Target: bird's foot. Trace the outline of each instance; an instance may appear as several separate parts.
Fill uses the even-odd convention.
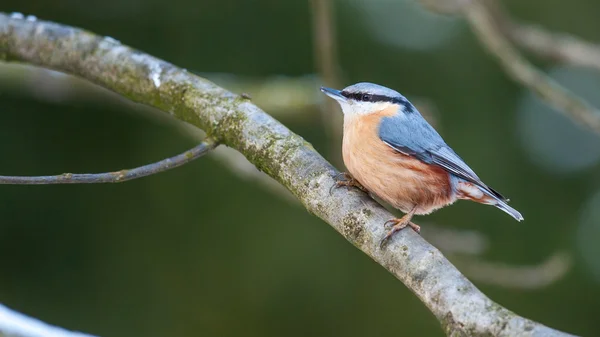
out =
[[[403,217],[398,219],[392,219],[383,223],[387,230],[391,225],[391,228],[386,235],[380,242],[380,248],[383,249],[388,240],[396,233],[404,228],[409,227],[413,229],[416,233],[420,234],[420,226],[410,221],[412,217],[412,214],[409,218],[408,214]]]
[[[363,186],[354,178],[348,173],[346,172],[342,172],[333,177],[333,178],[336,182],[335,183],[330,189],[329,193],[332,194],[333,189],[338,188],[342,186],[353,187],[355,187],[361,190],[366,193],[369,193],[367,189]],[[343,181],[339,178],[343,176]]]

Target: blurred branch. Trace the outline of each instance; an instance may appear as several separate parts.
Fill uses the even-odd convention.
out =
[[[594,68],[600,71],[600,45],[591,42],[585,41],[578,37],[564,33],[548,31],[540,26],[513,20],[498,0],[482,0],[487,2],[488,8],[500,30],[517,45],[539,56],[550,60],[573,65]],[[446,1],[434,0],[419,0],[424,7],[436,12],[447,14],[459,14],[464,4],[463,0]]]
[[[431,223],[427,223],[421,225],[428,230],[421,233],[423,237],[439,249],[449,255],[472,255],[477,256],[482,254],[489,248],[489,241],[485,236],[478,232],[470,230],[464,230],[449,228]]]
[[[315,58],[319,72],[325,85],[337,86],[339,77],[338,72],[336,37],[332,1],[330,0],[310,0],[313,20],[313,34]]]
[[[540,56],[556,61],[568,64],[593,68],[600,71],[600,46],[582,40],[574,36],[562,33],[556,33],[550,32],[536,25],[524,24],[513,24],[509,32],[512,40],[520,46]]]
[[[495,0],[486,0],[489,11],[501,31],[517,45],[541,57],[547,58],[553,61],[579,66],[594,68],[600,71],[600,46],[583,40],[574,36],[562,33],[553,33],[539,26],[515,21],[510,16],[502,5],[501,1]]]
[[[264,109],[268,109],[279,118],[301,122],[310,121],[313,116],[309,113],[318,105],[325,100],[318,89],[322,85],[321,80],[316,74],[307,74],[299,76],[290,76],[278,75],[256,78],[224,73],[200,73],[196,75],[202,76],[221,86],[229,88],[234,92],[249,94],[253,102]],[[123,97],[82,79],[51,70],[19,64],[9,63],[0,64],[0,86],[9,90],[26,90],[33,93],[36,97],[45,101],[56,102],[79,100],[107,102],[118,102],[122,104],[127,104],[130,110],[140,109],[139,105],[135,104]],[[144,114],[149,112],[143,110]]]
[[[282,198],[295,205],[300,205],[299,201],[285,187],[270,176],[259,170],[251,163],[239,152],[231,148],[221,146],[211,152],[211,157],[215,159],[225,166],[235,175],[242,179],[255,182],[267,190],[275,194],[278,198]],[[205,137],[204,132],[196,127],[186,123],[181,123],[179,120],[171,119],[177,123],[173,123],[177,127],[186,135],[199,141]]]
[[[537,289],[547,286],[556,282],[566,275],[572,265],[572,256],[566,252],[558,252],[553,254],[541,263],[533,265],[515,265],[486,261],[479,257],[486,251],[489,245],[487,238],[480,233],[475,231],[446,228],[431,223],[421,224],[423,228],[427,228],[423,235],[426,239],[442,251],[470,278],[479,282],[506,288],[521,289]]]
[[[76,332],[69,331],[58,327],[52,326],[41,321],[27,316],[15,311],[14,311],[3,305],[0,305],[0,337],[93,337],[92,335]]]
[[[543,100],[564,114],[578,124],[600,133],[600,112],[585,101],[562,86],[528,62],[511,43],[510,38],[505,35],[506,27],[511,27],[510,23],[503,19],[502,12],[499,4],[491,0],[453,0],[458,6],[435,7],[431,2],[436,1],[447,2],[445,0],[418,0],[426,2],[424,7],[438,9],[442,8],[447,9],[452,13],[461,13],[466,18],[477,37],[492,55],[496,57],[509,76],[534,92]]]
[[[261,78],[256,78],[220,73],[199,73],[198,75],[206,78],[220,86],[229,88],[231,92],[242,93],[248,93],[254,103],[264,109],[274,111],[274,114],[281,118],[292,119],[308,119],[309,115],[302,110],[312,109],[323,101],[325,101],[318,90],[321,85],[321,78],[315,74],[307,74],[299,76],[290,76],[278,75]]]
[[[500,263],[496,263],[484,261],[471,257],[456,257],[452,259],[463,271],[473,279],[488,284],[496,285],[508,288],[521,289],[538,289],[551,284],[565,275],[571,265],[571,256],[565,252],[557,252],[549,257],[540,264],[527,266],[516,266]]]
[[[236,149],[258,168],[286,187],[311,212],[329,224],[345,238],[385,268],[413,291],[438,319],[448,335],[493,336],[565,336],[569,335],[517,315],[495,303],[483,294],[466,278],[434,247],[413,231],[402,231],[381,251],[379,241],[386,234],[382,223],[394,217],[380,205],[360,191],[338,189],[330,196],[329,191],[337,171],[302,138],[292,132],[246,99],[225,90],[204,79],[178,68],[171,64],[107,39],[79,29],[47,22],[14,19],[0,13],[0,58],[9,61],[19,61],[74,74],[110,89],[137,102],[153,106],[202,129],[216,141]]]
[[[316,64],[324,85],[330,87],[339,88],[340,84],[335,27],[335,19],[333,11],[332,0],[309,0],[311,5],[313,24],[313,41]],[[334,162],[337,166],[343,164],[338,150],[341,146],[343,131],[343,116],[340,112],[338,104],[332,100],[325,100],[322,104],[322,120],[329,137],[329,144],[333,150],[328,152],[329,158],[335,158]]]
[[[135,168],[122,170],[113,172],[93,174],[79,174],[65,173],[60,175],[48,176],[0,176],[0,184],[38,185],[45,184],[80,184],[103,183],[114,183],[123,182],[159,173],[181,166],[198,158],[204,155],[217,146],[215,142],[210,139],[205,139],[201,144],[187,151],[173,157],[162,160],[158,162]]]

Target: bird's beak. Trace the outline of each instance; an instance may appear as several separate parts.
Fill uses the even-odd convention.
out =
[[[346,102],[347,100],[347,98],[342,95],[341,92],[341,91],[334,89],[326,87],[321,87],[320,89],[323,93],[332,98],[340,102]]]

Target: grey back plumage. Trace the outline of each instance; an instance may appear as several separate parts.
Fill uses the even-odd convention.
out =
[[[426,121],[412,104],[406,100],[405,105],[400,107],[401,111],[395,116],[386,117],[382,118],[379,127],[379,136],[381,140],[397,151],[414,157],[426,163],[436,165],[441,167],[451,174],[462,179],[472,183],[480,187],[491,196],[502,201],[507,201],[501,194],[484,184],[471,168],[448,146],[436,130]]]

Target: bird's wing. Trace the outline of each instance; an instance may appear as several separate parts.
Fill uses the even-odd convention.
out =
[[[379,127],[379,138],[395,150],[403,154],[412,156],[428,164],[432,164],[441,167],[448,172],[456,176],[474,184],[482,188],[492,196],[504,201],[507,201],[500,193],[484,184],[472,169],[446,144],[438,133],[417,113],[403,116],[385,117],[383,118]]]

